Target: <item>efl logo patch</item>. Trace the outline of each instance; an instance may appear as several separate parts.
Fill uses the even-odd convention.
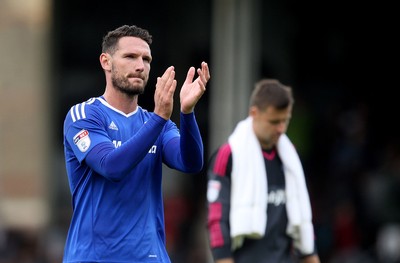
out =
[[[86,130],[82,130],[76,134],[73,138],[74,144],[77,145],[77,146],[81,152],[85,152],[89,149],[91,142],[89,135],[89,132]]]
[[[219,181],[215,180],[210,180],[208,183],[207,194],[207,198],[210,203],[216,201],[219,195],[221,187],[221,183]]]

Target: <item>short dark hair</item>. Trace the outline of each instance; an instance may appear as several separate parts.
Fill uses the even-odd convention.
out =
[[[283,85],[281,82],[275,79],[262,79],[256,83],[253,91],[250,98],[250,107],[254,106],[261,110],[265,110],[267,107],[271,106],[277,109],[285,109],[294,104],[294,100],[291,87]]]
[[[140,38],[146,42],[147,42],[147,44],[151,45],[152,41],[152,37],[147,30],[134,25],[128,26],[130,25],[123,25],[113,30],[108,32],[103,38],[102,45],[102,52],[104,53],[108,53],[113,54],[116,50],[119,39],[123,37],[136,37]]]

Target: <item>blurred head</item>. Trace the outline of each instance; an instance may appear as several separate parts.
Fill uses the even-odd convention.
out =
[[[263,79],[255,84],[255,88],[252,93],[250,99],[249,115],[253,118],[253,127],[255,134],[259,141],[263,149],[270,149],[275,146],[281,134],[286,132],[291,118],[294,101],[291,88],[282,84],[278,80],[272,79]]]
[[[107,82],[111,82],[112,86],[119,91],[130,96],[134,96],[143,93],[149,77],[150,65],[152,59],[150,46],[152,42],[152,37],[147,30],[141,28],[134,25],[130,26],[124,25],[114,30],[109,32],[104,36],[102,44],[102,53],[100,56],[100,62],[105,72],[106,76]]]

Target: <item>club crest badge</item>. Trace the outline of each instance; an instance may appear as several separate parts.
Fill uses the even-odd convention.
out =
[[[85,152],[89,149],[91,142],[89,135],[89,132],[86,130],[82,130],[76,134],[73,138],[74,144],[78,147],[81,152]]]
[[[210,180],[208,183],[207,194],[207,198],[210,203],[216,201],[219,195],[221,187],[221,183],[219,181],[215,180]]]

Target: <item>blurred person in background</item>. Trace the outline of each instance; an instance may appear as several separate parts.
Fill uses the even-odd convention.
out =
[[[173,109],[173,98],[177,84],[174,66],[168,67],[162,76],[157,78],[154,100],[155,104],[153,112],[149,112],[138,105],[138,96],[144,92],[148,80],[152,58],[150,46],[152,42],[152,37],[147,30],[134,26],[124,25],[107,33],[103,38],[100,62],[105,74],[106,85],[104,94],[72,106],[64,121],[64,148],[66,167],[72,199],[73,214],[64,250],[63,263],[90,262],[126,263],[143,262],[171,262],[166,250],[162,182],[162,164],[185,173],[197,173],[203,168],[203,143],[194,112],[195,106],[205,91],[210,75],[207,63],[202,62],[195,79],[196,69],[190,66],[180,92],[180,129],[170,119]]]
[[[218,263],[288,263],[292,262],[313,263],[319,263],[320,261],[316,248],[311,206],[301,161],[295,148],[286,133],[292,114],[294,100],[291,88],[274,79],[261,79],[255,86],[250,99],[249,116],[245,119],[239,122],[227,141],[211,156],[208,169],[207,199],[208,203],[208,231],[209,243],[214,261]]]

